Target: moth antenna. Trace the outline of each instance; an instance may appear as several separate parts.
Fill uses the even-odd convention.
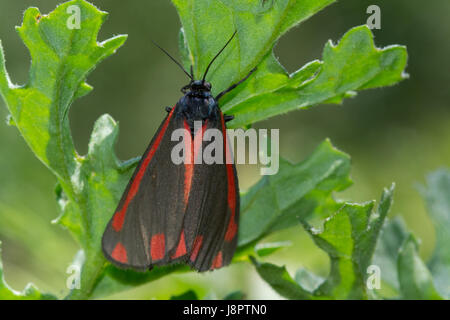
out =
[[[207,67],[204,74],[202,81],[205,81],[206,77],[207,74],[210,68],[213,63],[217,58],[224,50],[232,40],[235,36],[237,34],[237,30],[236,30],[231,37],[220,51],[216,54]]]
[[[174,63],[178,65],[187,76],[193,81],[193,76],[188,73],[184,68],[180,62],[179,62],[174,58],[164,49],[155,42],[152,40],[151,40],[153,44],[157,47],[169,57]]]

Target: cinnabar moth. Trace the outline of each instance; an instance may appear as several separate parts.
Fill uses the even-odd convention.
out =
[[[230,263],[236,248],[239,217],[239,191],[235,165],[224,160],[220,163],[206,164],[183,163],[176,165],[171,160],[171,151],[178,142],[171,140],[171,133],[177,128],[186,128],[191,140],[199,139],[204,147],[203,135],[205,130],[213,128],[220,130],[223,137],[224,157],[232,158],[232,150],[227,142],[226,127],[225,123],[233,118],[222,113],[218,105],[218,100],[248,78],[256,68],[251,71],[247,76],[215,97],[211,93],[211,84],[205,81],[210,66],[236,35],[236,31],[225,45],[208,65],[202,80],[194,80],[192,68],[190,74],[162,48],[157,46],[180,66],[191,79],[190,83],[182,89],[184,95],[173,108],[167,108],[168,113],[141,159],[124,193],[112,218],[108,224],[102,238],[102,246],[105,257],[116,266],[140,270],[150,269],[154,266],[175,263],[185,263],[199,271],[211,270],[222,267]],[[194,133],[194,121],[202,121],[202,128]],[[196,155],[196,150],[190,149],[192,160]]]

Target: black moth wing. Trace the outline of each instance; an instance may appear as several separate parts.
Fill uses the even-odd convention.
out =
[[[106,258],[117,266],[142,270],[150,268],[154,265],[162,265],[181,262],[186,263],[198,271],[204,271],[222,267],[230,263],[237,245],[237,232],[239,217],[239,193],[238,182],[234,163],[225,163],[233,157],[227,139],[224,117],[217,107],[215,116],[205,120],[203,129],[194,133],[194,140],[199,138],[203,141],[203,133],[208,129],[217,129],[221,134],[223,153],[223,159],[220,163],[187,165],[183,164],[174,164],[171,160],[171,153],[178,141],[172,141],[171,137],[174,130],[188,127],[187,122],[182,112],[177,113],[178,104],[164,120],[137,167],[103,236],[102,247]],[[202,151],[210,142],[202,141]],[[194,144],[189,150],[194,153]]]
[[[239,187],[234,162],[226,164],[227,152],[229,160],[233,158],[226,134],[225,120],[221,111],[217,107],[217,117],[208,119],[206,125],[206,129],[216,129],[221,132],[223,151],[223,159],[221,163],[195,165],[193,181],[194,191],[190,193],[189,201],[187,207],[184,227],[186,231],[186,239],[189,244],[190,252],[187,262],[192,267],[199,271],[204,271],[222,267],[230,263],[235,251],[237,243],[237,232],[239,217]],[[204,150],[210,142],[205,140],[202,144]]]
[[[121,267],[143,270],[150,268],[155,264],[164,264],[170,261],[171,253],[179,242],[179,238],[183,223],[183,214],[185,207],[183,196],[184,190],[184,166],[174,164],[170,159],[172,147],[178,142],[171,140],[171,133],[182,126],[183,119],[175,118],[175,106],[164,120],[140,161],[126,189],[112,218],[107,226],[102,239],[102,246],[105,257],[114,264]]]

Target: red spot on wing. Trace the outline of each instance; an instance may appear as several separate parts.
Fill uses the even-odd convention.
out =
[[[186,254],[186,249],[185,238],[184,229],[181,234],[180,238],[176,251],[172,257],[170,258],[174,259],[182,256]]]
[[[221,252],[220,250],[214,259],[211,266],[211,269],[214,269],[222,267],[223,262],[222,255],[222,250]]]
[[[159,260],[163,258],[165,254],[165,238],[164,234],[156,234],[152,236],[150,245],[151,247],[151,257],[153,261]]]
[[[203,236],[199,235],[197,235],[194,241],[194,244],[190,258],[191,261],[195,261],[198,255],[200,249],[202,245],[203,240]]]
[[[115,247],[111,254],[111,257],[115,260],[122,263],[127,263],[128,261],[127,256],[127,252],[125,247],[119,242],[118,242]]]
[[[142,179],[147,168],[151,160],[159,146],[176,107],[173,107],[171,112],[170,112],[152,146],[146,156],[133,180],[132,184],[129,190],[123,206],[120,211],[116,212],[113,218],[112,227],[117,232],[121,230],[123,226],[124,221],[126,212],[131,201],[137,193]]]
[[[224,119],[223,114],[221,114],[222,130],[226,152],[226,163],[228,186],[228,196],[227,200],[229,209],[230,207],[231,214],[229,222],[225,236],[225,240],[229,242],[233,240],[237,232],[238,227],[235,220],[236,210],[236,190],[235,177],[233,163],[232,154],[228,142],[228,138],[226,132],[226,128]]]

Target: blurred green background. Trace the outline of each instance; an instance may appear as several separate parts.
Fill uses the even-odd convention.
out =
[[[424,2],[417,0],[375,1],[346,1],[336,3],[285,35],[275,48],[276,55],[289,72],[293,72],[309,61],[320,58],[323,46],[328,39],[336,41],[351,27],[366,23],[368,6],[375,3],[381,7],[381,30],[374,30],[376,46],[399,44],[408,46],[410,79],[392,87],[363,92],[353,99],[346,100],[342,106],[317,106],[309,110],[297,111],[259,123],[257,127],[280,128],[280,148],[282,156],[294,162],[300,161],[328,136],[336,146],[351,155],[354,185],[347,191],[337,194],[338,198],[360,202],[379,198],[382,188],[395,181],[397,185],[392,215],[402,215],[410,229],[422,240],[421,254],[426,260],[434,248],[434,233],[417,188],[428,172],[450,164],[450,2],[445,0]],[[180,25],[176,12],[169,0],[144,1],[96,0],[92,2],[111,15],[99,34],[101,40],[116,34],[128,33],[129,37],[124,47],[97,68],[87,81],[96,88],[91,94],[76,102],[70,113],[71,126],[78,152],[84,155],[94,121],[102,114],[109,113],[120,122],[121,132],[117,147],[119,158],[126,159],[139,155],[143,152],[165,114],[164,107],[175,103],[180,96],[179,89],[188,81],[183,73],[150,43],[151,38],[176,56],[178,51],[177,42]],[[34,157],[14,127],[8,127],[4,120],[0,124],[0,238],[2,245],[5,275],[9,284],[16,289],[22,289],[30,280],[44,290],[65,295],[66,270],[77,250],[77,245],[66,231],[49,222],[59,215],[53,193],[55,180],[51,173]],[[202,297],[221,297],[233,290],[241,289],[250,298],[279,298],[260,278],[249,264],[238,264],[212,273],[171,276],[132,290],[115,295],[111,298],[166,298],[192,288]],[[20,84],[26,82],[30,59],[27,51],[13,27],[21,24],[23,11],[30,6],[38,6],[42,13],[49,13],[60,0],[1,0],[0,5],[0,38],[5,49],[8,70],[14,82]],[[317,248],[299,226],[273,236],[277,239],[293,240],[293,246],[271,256],[270,261],[286,265],[291,272],[302,266],[326,276],[329,266],[328,257]],[[239,166],[240,188],[245,190],[260,178],[255,166]],[[0,101],[0,118],[5,119],[8,111]]]

